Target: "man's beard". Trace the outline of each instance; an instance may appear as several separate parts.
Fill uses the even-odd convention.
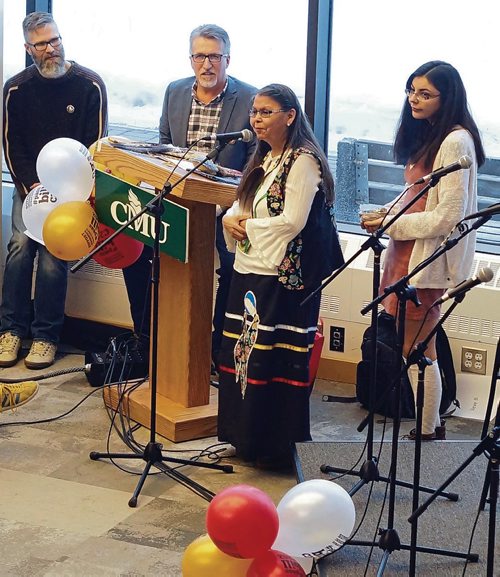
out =
[[[212,88],[217,85],[218,80],[217,76],[212,76],[206,77],[200,76],[198,79],[198,83],[204,88]]]
[[[48,78],[56,78],[60,77],[64,75],[66,71],[65,64],[65,55],[64,51],[61,47],[57,54],[58,58],[48,58],[44,59],[44,55],[38,58],[35,56],[33,60],[38,70],[43,77]]]

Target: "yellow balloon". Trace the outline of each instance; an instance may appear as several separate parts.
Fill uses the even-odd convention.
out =
[[[68,261],[80,259],[87,254],[95,247],[98,237],[98,221],[96,213],[88,203],[83,201],[70,201],[57,206],[45,219],[42,232],[43,240],[48,251],[57,258]]]
[[[186,549],[182,561],[182,577],[206,577],[210,576],[223,577],[246,577],[247,571],[253,560],[254,559],[238,559],[225,554],[217,548],[208,535],[204,535],[194,540]]]

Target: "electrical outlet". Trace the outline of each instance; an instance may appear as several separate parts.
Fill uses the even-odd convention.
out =
[[[486,350],[467,347],[462,347],[461,358],[461,371],[466,372],[484,375],[486,374],[487,351]]]
[[[338,327],[330,326],[330,350],[337,352],[344,352],[345,331],[345,327]]]

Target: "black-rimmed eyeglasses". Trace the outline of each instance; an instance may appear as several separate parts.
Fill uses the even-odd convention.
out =
[[[209,62],[212,63],[217,63],[221,62],[222,58],[229,56],[226,54],[220,54],[216,53],[210,54],[204,54],[199,53],[195,54],[191,54],[191,59],[196,63],[204,63],[207,58],[208,58]]]
[[[32,47],[37,51],[41,52],[45,51],[49,45],[54,48],[59,47],[62,43],[62,36],[57,36],[47,41],[43,41],[37,42],[33,44],[28,42],[25,43]]]

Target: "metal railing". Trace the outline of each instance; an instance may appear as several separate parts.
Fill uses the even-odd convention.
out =
[[[343,223],[359,223],[359,208],[361,204],[371,204],[380,206],[390,202],[403,190],[403,166],[394,164],[392,149],[392,145],[382,142],[345,138],[338,142],[336,162],[336,194],[337,216],[341,228]],[[500,201],[500,158],[488,158],[478,174],[478,210]],[[478,230],[477,250],[486,253],[500,254],[500,215],[496,215]]]

